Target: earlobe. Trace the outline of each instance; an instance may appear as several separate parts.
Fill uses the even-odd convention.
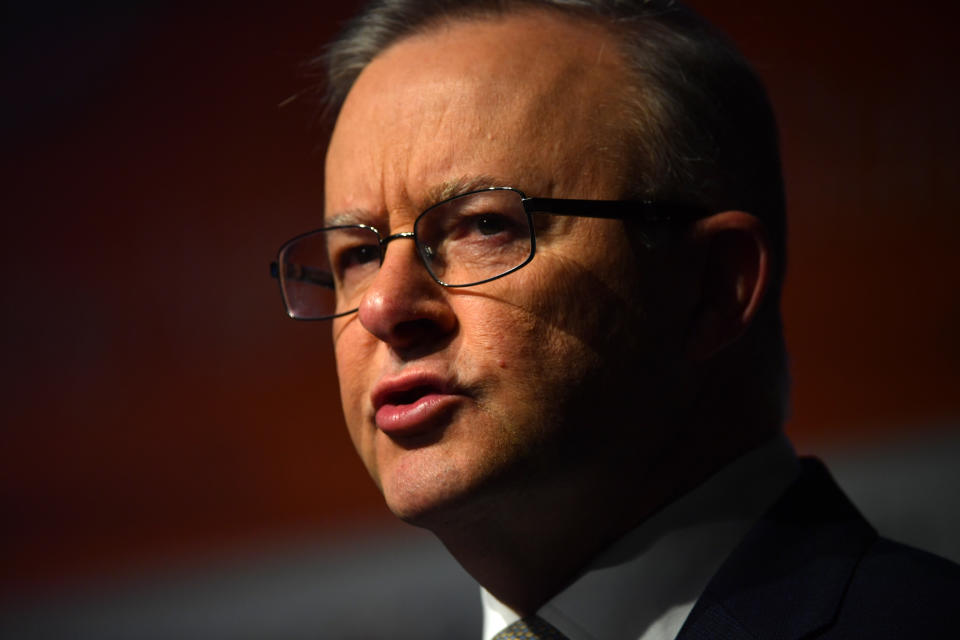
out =
[[[737,340],[747,330],[757,313],[767,288],[770,275],[770,246],[763,223],[754,216],[741,211],[724,211],[698,222],[694,232],[694,238],[702,253],[700,276],[700,296],[688,339],[688,356],[695,361],[706,360]]]

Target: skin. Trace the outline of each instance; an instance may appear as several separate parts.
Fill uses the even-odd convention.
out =
[[[431,280],[408,239],[390,243],[383,265],[355,314],[334,321],[333,333],[344,414],[353,443],[391,510],[404,520],[433,530],[469,572],[497,597],[521,613],[533,611],[601,549],[705,472],[679,453],[701,421],[692,414],[700,388],[698,364],[741,334],[763,293],[764,255],[750,216],[727,211],[694,228],[689,242],[667,252],[647,252],[631,225],[622,221],[542,216],[538,218],[537,253],[531,264],[505,278],[468,289],[444,289]],[[451,191],[483,186],[512,186],[538,197],[616,199],[626,192],[623,106],[614,98],[628,78],[609,34],[601,26],[532,10],[503,17],[446,23],[402,40],[383,52],[361,74],[341,110],[328,150],[326,169],[326,219],[366,221],[386,233],[409,232],[418,213]],[[378,428],[371,393],[381,380],[422,372],[447,380],[457,397],[426,431],[411,437],[395,437]],[[712,237],[731,237],[730,241],[747,266],[704,291],[711,252],[701,250]]]

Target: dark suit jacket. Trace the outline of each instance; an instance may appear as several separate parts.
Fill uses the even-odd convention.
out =
[[[731,639],[871,638],[960,638],[960,567],[944,559],[879,537],[838,487],[823,465],[818,460],[804,459],[800,478],[754,527],[707,586],[678,635],[678,640]]]

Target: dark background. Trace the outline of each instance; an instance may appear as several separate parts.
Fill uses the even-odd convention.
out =
[[[173,566],[193,566],[310,538],[336,545],[346,532],[392,525],[353,451],[342,424],[326,326],[286,320],[267,265],[284,239],[317,226],[321,216],[323,140],[304,105],[277,106],[309,83],[298,75],[298,64],[328,38],[356,3],[331,8],[319,2],[241,3],[53,3],[5,2],[3,26],[3,185],[2,442],[0,446],[0,597],[19,600],[43,598],[122,576],[152,576]],[[793,414],[786,430],[803,454],[953,440],[960,429],[960,290],[958,161],[957,14],[954,3],[701,1],[691,3],[732,35],[765,79],[779,117],[790,210],[790,267],[784,305],[794,381]]]

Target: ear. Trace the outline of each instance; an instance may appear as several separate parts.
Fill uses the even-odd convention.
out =
[[[725,211],[699,221],[694,230],[694,240],[701,253],[700,298],[688,337],[687,355],[698,362],[708,359],[739,338],[747,329],[757,314],[770,278],[770,246],[763,223],[754,216],[741,211]]]

